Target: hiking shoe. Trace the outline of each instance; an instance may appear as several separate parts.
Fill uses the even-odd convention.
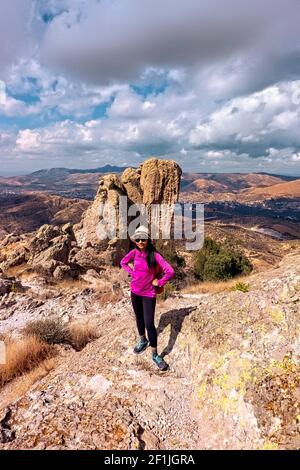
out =
[[[137,344],[134,348],[133,351],[135,354],[139,354],[143,352],[149,345],[150,344],[148,340],[147,339],[143,340],[140,339]]]
[[[153,353],[152,358],[154,362],[158,367],[161,370],[166,370],[170,367],[169,366],[160,355],[156,354],[154,354]]]

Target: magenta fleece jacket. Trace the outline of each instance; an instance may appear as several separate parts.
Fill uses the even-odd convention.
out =
[[[132,292],[138,295],[149,297],[156,297],[156,290],[152,283],[153,279],[156,277],[155,272],[155,266],[149,268],[146,259],[146,253],[134,248],[126,255],[122,259],[120,263],[121,267],[129,273],[132,278],[130,288]],[[174,276],[175,272],[173,268],[159,253],[155,252],[155,256],[156,262],[160,267],[163,272],[163,276],[158,281],[159,287],[163,286]],[[133,263],[135,269],[132,269],[127,263]]]

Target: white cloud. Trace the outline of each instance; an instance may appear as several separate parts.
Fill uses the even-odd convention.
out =
[[[29,60],[20,60],[8,69],[7,73],[6,82],[0,80],[0,114],[11,116],[26,116],[40,114],[46,115],[50,112],[55,112],[63,116],[71,116],[74,118],[82,118],[92,113],[95,108],[100,105],[110,101],[117,92],[127,88],[127,85],[121,84],[115,84],[107,86],[93,86],[77,81],[72,81],[41,66],[39,62],[34,57]],[[28,95],[36,98],[36,102],[32,104],[27,104],[20,99],[16,99],[8,95],[6,88],[14,95]]]
[[[219,145],[234,147],[256,144],[262,147],[276,143],[282,146],[287,146],[292,142],[300,146],[300,136],[296,130],[300,123],[300,111],[299,106],[294,104],[292,97],[295,89],[300,86],[300,81],[279,84],[269,87],[262,91],[243,97],[235,98],[231,100],[223,106],[212,113],[202,121],[196,124],[189,134],[189,140],[190,144],[196,147],[211,145]]]

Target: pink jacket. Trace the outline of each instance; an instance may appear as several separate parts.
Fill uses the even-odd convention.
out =
[[[155,270],[154,266],[149,269],[146,258],[146,253],[134,248],[125,255],[120,262],[121,267],[129,273],[132,278],[130,286],[132,292],[138,295],[149,297],[156,297],[156,290],[152,283],[153,279],[156,278]],[[163,286],[174,276],[175,272],[172,267],[159,253],[155,252],[155,256],[156,262],[163,272],[163,276],[158,281],[159,287]],[[134,265],[134,270],[127,264],[132,262]]]

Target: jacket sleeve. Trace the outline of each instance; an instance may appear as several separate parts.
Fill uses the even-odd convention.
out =
[[[162,270],[164,274],[163,275],[159,280],[158,278],[158,282],[159,288],[163,286],[174,276],[175,272],[173,268],[159,253],[155,253],[156,260],[158,264]]]
[[[133,273],[133,269],[127,264],[134,260],[135,250],[136,249],[133,249],[130,251],[121,259],[120,264],[121,268],[125,270],[131,275]]]

